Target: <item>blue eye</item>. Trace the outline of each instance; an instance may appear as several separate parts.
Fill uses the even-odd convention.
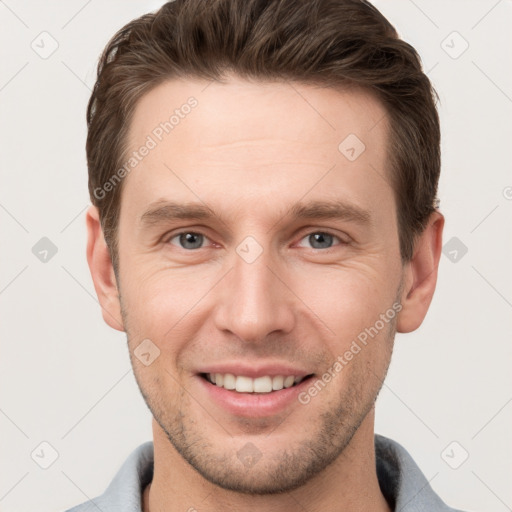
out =
[[[313,249],[329,249],[336,245],[344,245],[348,244],[342,240],[337,236],[323,231],[316,231],[318,232],[313,232],[301,239],[299,246],[312,248]],[[177,246],[183,249],[191,251],[203,248],[205,242],[209,240],[205,235],[195,232],[180,232],[168,239],[167,243]],[[305,239],[309,245],[304,245]]]
[[[334,235],[324,232],[315,232],[306,236],[301,240],[306,240],[306,238],[313,249],[328,249],[332,247],[335,239],[341,242],[340,238]]]
[[[176,235],[169,239],[169,243],[173,243],[172,240],[178,239],[178,243],[181,248],[189,250],[197,249],[201,247],[206,237],[200,233],[188,232],[184,232]],[[176,243],[172,245],[177,245]]]

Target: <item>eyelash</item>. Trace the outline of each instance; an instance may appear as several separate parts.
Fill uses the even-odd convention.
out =
[[[315,230],[309,232],[303,236],[300,240],[301,241],[310,236],[314,234],[319,234],[332,236],[333,238],[338,240],[340,242],[337,244],[327,248],[321,249],[311,247],[310,249],[317,251],[328,252],[332,250],[338,246],[344,246],[349,245],[349,242],[342,240],[341,237],[333,233],[328,230]],[[187,234],[202,235],[205,239],[210,240],[208,236],[198,231],[181,231],[165,238],[164,243],[170,244],[172,240],[182,235]],[[188,252],[194,252],[205,247],[200,247],[196,249],[186,249],[182,247],[178,246],[181,249]]]

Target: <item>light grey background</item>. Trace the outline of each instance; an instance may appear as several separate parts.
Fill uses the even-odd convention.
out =
[[[89,204],[84,143],[86,136],[85,111],[100,52],[113,33],[131,19],[160,6],[162,1],[82,0],[54,1],[0,0],[0,163],[0,213],[3,247],[0,269],[1,343],[0,368],[0,511],[59,511],[102,493],[130,451],[152,437],[150,417],[132,374],[124,335],[104,325],[85,258],[86,233],[83,213]],[[392,365],[377,404],[376,431],[400,442],[408,449],[435,489],[451,506],[474,511],[500,512],[512,509],[511,482],[512,456],[511,316],[512,118],[512,4],[510,0],[380,0],[375,3],[419,53],[441,99],[443,161],[440,188],[441,210],[446,216],[444,243],[456,236],[442,257],[436,294],[425,322],[416,333],[397,336]],[[31,250],[42,237],[48,237],[59,251],[45,263],[39,260]],[[47,470],[39,466],[51,462],[52,450],[41,442],[48,442],[59,456]],[[46,55],[56,43],[56,52]],[[468,248],[463,256],[461,242]]]

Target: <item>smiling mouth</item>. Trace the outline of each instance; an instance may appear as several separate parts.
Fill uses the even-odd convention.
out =
[[[218,373],[201,373],[200,376],[212,385],[238,393],[259,394],[270,393],[293,387],[299,384],[305,380],[313,377],[313,373],[302,377],[290,375],[262,376],[255,378],[240,375],[238,376],[228,373],[224,374]]]

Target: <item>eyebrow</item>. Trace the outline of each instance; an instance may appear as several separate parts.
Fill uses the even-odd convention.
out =
[[[302,203],[296,203],[282,216],[298,220],[305,219],[328,219],[343,220],[367,226],[372,224],[372,217],[369,211],[364,209],[359,206],[339,200],[317,201]],[[206,220],[220,217],[210,208],[203,204],[193,202],[185,203],[179,203],[171,201],[162,200],[152,204],[148,210],[144,212],[140,218],[140,223],[144,226],[151,226],[176,220]]]
[[[357,223],[363,225],[370,225],[372,220],[370,212],[357,205],[338,200],[333,200],[329,201],[312,201],[306,204],[300,203],[294,204],[290,210],[289,215],[294,218],[301,219],[335,219],[344,220]]]
[[[184,220],[198,220],[211,218],[216,216],[213,211],[202,204],[194,203],[178,203],[170,201],[158,201],[151,206],[148,210],[144,212],[140,219],[141,224],[149,226],[160,223],[179,219]]]

